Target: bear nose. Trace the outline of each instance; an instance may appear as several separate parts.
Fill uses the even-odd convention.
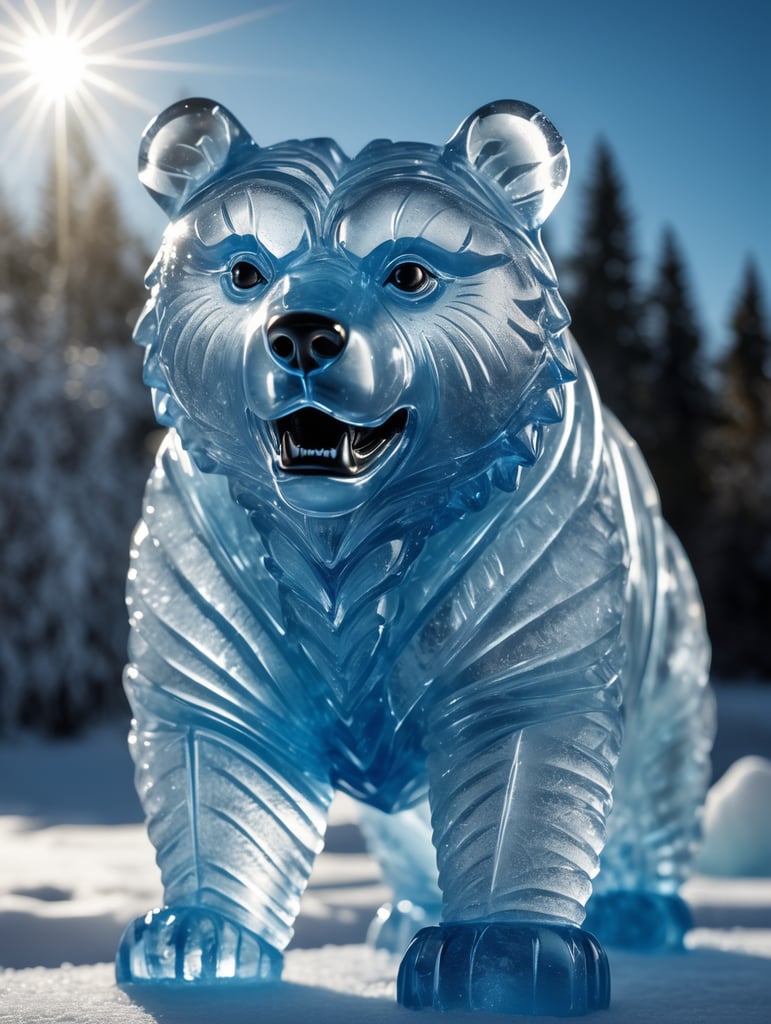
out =
[[[283,366],[305,373],[309,373],[335,360],[344,349],[347,341],[344,328],[338,323],[330,319],[316,314],[300,313],[291,313],[276,317],[267,329],[267,341],[274,358]]]

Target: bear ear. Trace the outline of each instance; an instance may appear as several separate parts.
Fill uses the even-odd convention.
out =
[[[258,147],[245,130],[227,109],[211,100],[194,98],[181,101],[169,107],[149,124],[141,140],[138,162],[139,179],[154,199],[172,220],[188,200],[225,171],[247,161]]]
[[[569,174],[569,159],[566,145],[554,126],[537,108],[519,101],[501,100],[482,107],[464,121],[448,143],[446,149],[465,158],[479,174],[488,178],[501,188],[514,208],[515,215],[525,229],[531,231],[540,227],[551,213],[566,188]]]

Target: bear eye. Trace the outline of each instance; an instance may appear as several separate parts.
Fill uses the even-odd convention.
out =
[[[394,267],[385,284],[391,284],[400,291],[413,294],[423,292],[430,288],[435,280],[434,275],[421,265],[415,262],[405,262]]]
[[[240,260],[233,265],[231,272],[231,278],[234,286],[239,289],[251,289],[267,280],[256,265],[246,260]]]

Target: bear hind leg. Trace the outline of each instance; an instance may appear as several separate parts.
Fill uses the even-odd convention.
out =
[[[693,576],[677,539],[667,530],[664,547],[670,585],[660,590],[657,611],[659,627],[634,712],[629,716],[627,733],[616,773],[613,810],[608,820],[608,838],[583,925],[609,945],[638,950],[676,950],[682,948],[685,935],[692,925],[690,909],[677,892],[690,873],[700,838],[700,816],[710,776],[710,752],[715,730],[714,697],[708,685],[709,648],[699,596]]]
[[[442,896],[438,886],[435,849],[433,845],[429,806],[427,799],[411,809],[389,814],[365,805],[361,808],[359,824],[370,853],[379,862],[385,883],[392,889],[392,899],[380,907],[368,930],[367,940],[370,945],[394,953],[403,953],[418,930],[438,922],[441,915]]]

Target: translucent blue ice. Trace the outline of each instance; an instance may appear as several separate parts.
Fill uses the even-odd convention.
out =
[[[635,444],[597,399],[592,377],[567,330],[569,318],[539,231],[567,185],[568,159],[563,140],[543,114],[520,102],[497,102],[470,115],[446,146],[374,141],[352,160],[327,138],[259,147],[226,109],[205,99],[172,106],[149,126],[141,144],[139,177],[171,221],[147,280],[150,296],[136,329],[159,421],[170,428],[149,484],[129,570],[130,659],[124,682],[135,716],[131,736],[137,783],[162,874],[167,906],[128,926],[117,958],[120,983],[277,979],[335,790],[347,791],[367,805],[363,826],[395,896],[373,927],[373,941],[394,948],[421,929],[402,962],[398,989],[404,1005],[573,1014],[608,1004],[608,965],[598,941],[581,926],[586,912],[615,943],[679,945],[688,922],[676,893],[694,857],[712,733],[707,642],[699,594],[681,548],[661,519],[656,491]]]

